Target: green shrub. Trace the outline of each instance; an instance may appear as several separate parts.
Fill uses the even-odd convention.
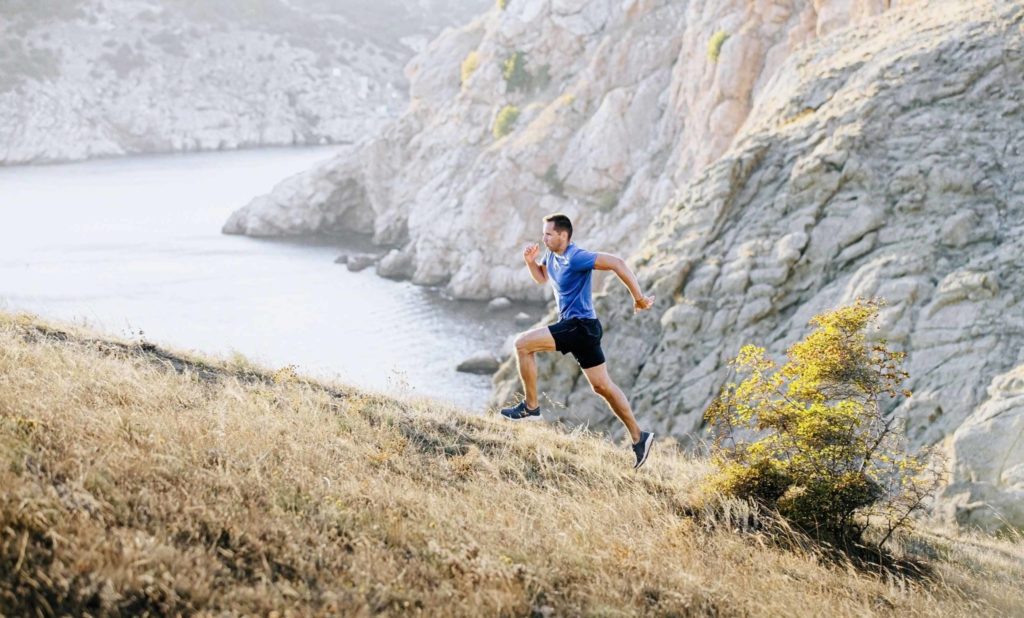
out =
[[[563,180],[559,176],[558,170],[556,164],[551,164],[547,169],[542,179],[548,186],[552,194],[558,197],[565,197],[564,189],[565,189]]]
[[[709,41],[707,53],[709,58],[713,63],[718,61],[721,49],[726,40],[729,38],[729,34],[724,31],[718,31],[714,33]]]
[[[522,91],[528,91],[531,87],[532,81],[532,77],[525,67],[526,59],[524,52],[516,51],[505,60],[503,64],[503,75],[509,92]]]
[[[469,79],[479,66],[480,59],[479,54],[475,49],[468,54],[461,64],[460,73],[460,83],[463,84]]]
[[[494,138],[499,139],[511,132],[520,114],[518,107],[511,105],[507,105],[498,112],[492,131]]]
[[[909,518],[935,492],[940,482],[936,459],[930,451],[915,455],[906,453],[904,435],[894,419],[883,414],[881,398],[911,395],[897,390],[908,374],[899,367],[905,354],[888,350],[884,341],[869,343],[864,330],[877,317],[880,301],[859,299],[855,304],[819,314],[809,322],[816,329],[787,350],[787,362],[779,369],[761,347],[745,345],[731,364],[749,375],[739,384],[728,384],[704,414],[714,437],[714,458],[719,470],[709,478],[712,488],[731,496],[748,499],[773,509],[790,523],[817,538],[830,541],[860,541],[871,516],[886,522],[880,548],[895,530],[909,525]]]
[[[506,10],[510,0],[497,0],[496,4],[499,9],[503,11]]]

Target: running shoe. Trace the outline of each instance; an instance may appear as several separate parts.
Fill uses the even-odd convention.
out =
[[[535,409],[531,410],[527,408],[524,400],[515,406],[502,409],[500,413],[505,418],[512,420],[542,420],[541,413],[539,406]]]
[[[641,432],[639,441],[632,446],[636,459],[634,469],[638,468],[644,464],[650,452],[654,438],[654,434],[650,432]]]

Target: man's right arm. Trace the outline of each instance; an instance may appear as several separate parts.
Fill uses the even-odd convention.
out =
[[[532,279],[539,284],[543,284],[547,282],[547,278],[546,267],[542,264],[537,264],[535,260],[540,251],[538,245],[534,244],[526,247],[523,253],[524,259],[528,267]]]

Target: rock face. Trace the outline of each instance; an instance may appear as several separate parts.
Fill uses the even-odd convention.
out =
[[[231,217],[223,231],[244,234],[305,234],[336,226],[362,231],[371,228],[377,243],[398,246],[414,283],[445,286],[455,297],[485,299],[501,295],[538,301],[547,295],[522,274],[521,244],[539,239],[542,215],[563,210],[576,220],[576,237],[588,246],[611,252],[632,252],[657,213],[683,183],[726,150],[781,63],[803,43],[885,10],[888,0],[732,0],[715,3],[671,0],[516,0],[492,10],[461,29],[447,31],[407,66],[412,101],[407,112],[378,139],[305,175],[287,181]],[[329,185],[350,187],[343,196],[312,189],[324,180]]]
[[[84,0],[73,2],[16,2],[0,9],[0,164],[46,162],[146,152],[230,149],[245,146],[356,142],[377,131],[405,107],[407,99],[402,67],[424,43],[419,40],[488,6],[488,0],[463,0],[457,4],[414,0],[347,0],[339,9],[313,0],[272,0],[244,5],[226,0],[183,2],[176,0],[139,0],[131,2]]]
[[[977,502],[986,499],[1016,526],[1024,526],[1020,502],[1020,366],[1024,361],[1024,50],[1024,7],[1015,2],[930,2],[884,15],[859,28],[847,29],[811,45],[787,61],[767,85],[730,150],[679,192],[657,217],[634,257],[641,283],[659,298],[651,312],[633,317],[628,297],[613,282],[595,301],[604,323],[612,377],[627,391],[644,425],[694,441],[702,437],[702,411],[731,375],[726,364],[746,342],[764,345],[778,357],[806,332],[808,319],[815,313],[871,295],[887,299],[878,335],[906,352],[912,397],[895,403],[893,413],[905,417],[913,445],[936,444],[952,434],[956,461],[952,478],[961,519],[984,524],[994,516]],[[615,429],[613,418],[569,361],[548,356],[538,366],[547,395],[562,398],[572,419]],[[507,363],[496,377],[496,401],[508,401],[518,387],[513,364]]]
[[[988,389],[988,399],[972,413],[954,434],[952,440],[952,482],[944,491],[943,507],[948,517],[961,523],[990,530],[1003,528],[1024,523],[1024,365],[1020,365],[1012,370],[993,379]]]

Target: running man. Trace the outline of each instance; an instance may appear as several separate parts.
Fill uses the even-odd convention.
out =
[[[543,242],[548,250],[540,265],[536,261],[541,249],[535,243],[524,248],[523,257],[534,281],[540,285],[550,280],[561,316],[557,323],[518,334],[515,343],[518,365],[526,399],[515,406],[501,410],[502,416],[512,420],[540,420],[541,416],[537,390],[536,352],[558,351],[564,354],[571,353],[580,365],[593,390],[604,399],[630,434],[636,459],[634,468],[639,468],[647,460],[654,438],[653,433],[640,431],[628,401],[622,391],[610,378],[600,343],[603,332],[592,303],[591,278],[592,270],[612,270],[629,289],[634,301],[634,312],[646,310],[653,306],[654,296],[643,296],[635,275],[621,258],[609,254],[586,251],[572,242],[572,223],[565,214],[554,214],[544,217]]]

